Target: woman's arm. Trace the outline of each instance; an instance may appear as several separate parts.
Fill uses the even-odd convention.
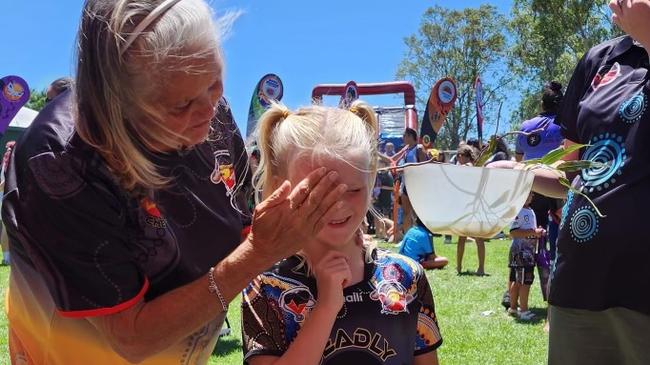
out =
[[[347,187],[343,185],[334,188],[333,184],[337,177],[335,173],[325,174],[325,169],[318,169],[292,190],[289,182],[285,182],[273,195],[259,205],[255,211],[252,230],[247,239],[228,256],[216,265],[213,276],[224,299],[228,304],[257,275],[282,258],[293,254],[317,234],[331,216],[334,207]],[[207,274],[192,282],[162,295],[149,302],[142,301],[119,313],[87,319],[105,336],[115,352],[131,362],[140,362],[180,341],[209,322],[225,314],[218,297],[208,291],[209,281]]]
[[[523,239],[531,237],[540,237],[543,233],[541,228],[536,228],[538,229],[519,229],[511,230],[509,235],[513,238],[523,238]]]
[[[435,350],[421,355],[415,356],[414,361],[414,365],[438,365],[439,363],[437,355],[437,350]]]
[[[568,188],[560,183],[556,172],[546,169],[540,169],[531,170],[535,175],[532,190],[542,195],[554,198],[561,199],[566,198]],[[512,161],[498,161],[488,165],[489,168],[500,168],[523,169],[526,165]],[[563,161],[568,161],[577,160],[579,157],[579,151],[575,151],[563,157]],[[567,147],[577,143],[565,139],[565,147]],[[575,174],[566,176],[571,181]]]
[[[557,175],[555,172],[543,169],[534,169],[535,177],[532,190],[542,195],[559,199],[565,199],[568,192],[568,188],[560,183]],[[579,159],[579,150],[572,152],[565,156],[562,161],[573,161]],[[576,143],[565,138],[564,147],[567,148]],[[567,174],[567,178],[571,182],[577,173]]]

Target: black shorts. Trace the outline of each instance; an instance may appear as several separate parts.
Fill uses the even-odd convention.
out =
[[[525,285],[532,285],[534,281],[534,266],[527,266],[525,267],[510,267],[510,282],[514,282],[519,283]]]

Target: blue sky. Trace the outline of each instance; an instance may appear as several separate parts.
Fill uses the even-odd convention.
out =
[[[437,5],[459,8],[476,7],[489,2],[474,0],[438,1],[345,0],[311,1],[256,1],[212,0],[211,5],[218,14],[228,10],[240,10],[244,12],[236,22],[232,32],[223,45],[226,60],[225,93],[229,100],[240,128],[244,131],[251,95],[258,80],[266,73],[277,73],[284,82],[284,102],[291,108],[309,104],[312,87],[318,83],[377,82],[394,80],[397,68],[406,51],[403,38],[416,32],[426,7]],[[14,35],[5,33],[3,47],[6,53],[0,60],[0,75],[14,74],[25,78],[32,88],[43,90],[53,79],[74,73],[74,43],[83,0],[0,0],[0,9],[5,25],[11,24],[16,26]],[[490,1],[502,12],[509,13],[511,0]],[[370,103],[391,102],[385,99],[370,99]]]

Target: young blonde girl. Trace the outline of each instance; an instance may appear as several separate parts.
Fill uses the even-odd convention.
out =
[[[263,115],[259,123],[258,144],[262,153],[256,177],[263,196],[267,195],[286,180],[299,181],[314,168],[322,166],[337,173],[337,179],[346,191],[333,219],[327,222],[313,244],[308,244],[299,254],[284,260],[256,278],[243,293],[242,319],[244,362],[253,365],[276,364],[438,364],[436,351],[442,341],[436,320],[433,299],[424,271],[418,263],[406,257],[356,243],[356,233],[369,207],[376,174],[378,125],[374,111],[363,102],[355,102],[349,110],[316,106],[301,109],[294,113],[277,103]]]

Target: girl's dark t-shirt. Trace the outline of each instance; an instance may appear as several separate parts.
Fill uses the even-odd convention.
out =
[[[330,332],[329,339],[325,347],[321,363],[325,365],[346,364],[412,364],[414,356],[435,350],[443,343],[438,326],[433,298],[425,272],[419,263],[405,256],[378,249],[372,252],[374,260],[365,266],[364,280],[343,290],[345,301]],[[297,255],[276,264],[273,268],[257,277],[243,292],[242,307],[242,327],[245,364],[253,356],[266,355],[281,356],[298,334],[318,300],[317,282]]]

